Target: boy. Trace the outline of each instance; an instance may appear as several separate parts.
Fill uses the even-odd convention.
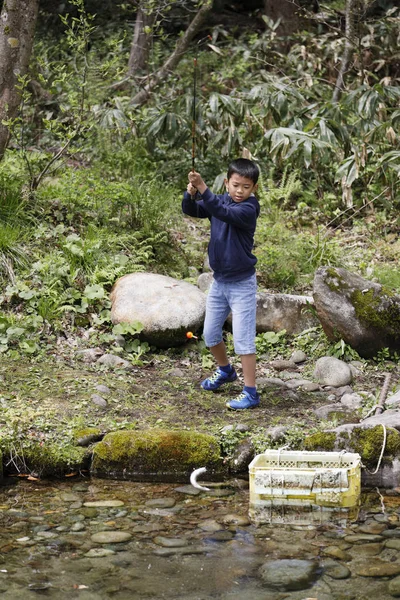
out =
[[[256,323],[256,281],[255,266],[257,259],[252,253],[256,223],[260,210],[258,201],[254,195],[259,175],[258,166],[251,160],[240,158],[230,163],[225,181],[226,193],[222,195],[214,195],[207,186],[199,173],[193,171],[188,174],[189,182],[182,203],[182,209],[184,213],[193,217],[209,218],[211,223],[210,239],[208,248],[209,260],[214,279],[207,298],[204,332],[204,339],[218,365],[215,373],[200,384],[205,391],[215,391],[223,385],[237,379],[236,371],[229,361],[222,335],[223,326],[228,314],[232,311],[232,326],[235,352],[240,355],[244,380],[244,389],[238,397],[227,402],[226,407],[235,410],[253,408],[259,405],[260,400],[256,388],[256,352],[255,345]]]

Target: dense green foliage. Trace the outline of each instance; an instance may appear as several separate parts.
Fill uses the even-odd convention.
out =
[[[321,264],[343,265],[395,287],[399,285],[397,266],[400,250],[397,240],[400,181],[400,89],[398,85],[398,44],[400,9],[392,8],[360,21],[352,62],[339,103],[331,101],[344,40],[335,10],[324,12],[323,19],[310,21],[310,29],[288,38],[279,37],[277,24],[264,19],[266,28],[231,32],[218,25],[195,43],[176,69],[143,106],[132,105],[131,99],[144,83],[141,79],[122,84],[129,54],[131,29],[122,19],[99,26],[95,16],[85,13],[83,0],[72,0],[73,16],[64,15],[58,27],[37,38],[29,77],[20,81],[23,100],[18,118],[9,124],[13,140],[0,167],[0,352],[35,353],[57,332],[91,326],[99,343],[113,339],[109,317],[109,291],[117,278],[132,271],[149,270],[184,278],[202,270],[206,236],[191,241],[189,228],[180,215],[180,197],[191,167],[194,57],[198,58],[196,107],[196,167],[217,191],[228,161],[247,149],[262,168],[259,196],[263,208],[256,237],[260,286],[281,291],[309,291],[315,269]],[[156,71],[170,53],[176,37],[156,24],[148,71]],[[348,240],[351,246],[343,249],[343,240]],[[186,235],[188,244],[179,242]]]

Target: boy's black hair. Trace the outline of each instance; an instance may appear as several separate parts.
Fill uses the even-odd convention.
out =
[[[255,185],[257,182],[260,174],[258,166],[253,161],[244,158],[240,158],[233,161],[229,164],[227,175],[227,179],[229,180],[231,176],[235,173],[243,177],[250,179]]]

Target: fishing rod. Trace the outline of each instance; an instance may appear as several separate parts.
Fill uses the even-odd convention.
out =
[[[197,80],[196,82],[197,76],[197,58],[194,58],[193,73],[193,96],[192,119],[192,171],[195,172],[195,166],[196,144],[196,92]]]

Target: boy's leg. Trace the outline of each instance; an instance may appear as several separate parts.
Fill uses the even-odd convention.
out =
[[[249,354],[245,355],[241,355],[241,361],[244,380],[245,386],[252,387],[256,387],[256,354]]]
[[[206,345],[210,350],[214,357],[218,366],[217,370],[213,375],[201,382],[201,387],[207,391],[215,391],[225,383],[234,381],[237,377],[234,368],[230,365],[222,335],[223,326],[230,311],[229,305],[225,296],[224,284],[219,284],[214,280],[207,296],[206,314],[203,333]]]
[[[218,366],[225,367],[223,366],[228,366],[229,362],[224,341],[223,341],[218,344],[209,348],[215,359]]]
[[[256,275],[245,280],[231,285],[230,302],[232,309],[232,324],[235,352],[241,356],[244,380],[244,387],[243,391],[237,398],[232,400],[227,403],[227,407],[236,410],[258,406],[260,400],[256,388],[256,350],[255,346],[256,326]]]

